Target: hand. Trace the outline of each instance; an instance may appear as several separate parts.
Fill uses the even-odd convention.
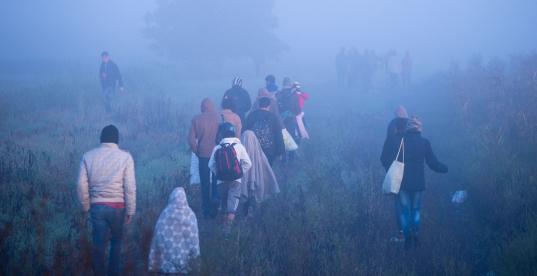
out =
[[[132,221],[132,217],[134,216],[130,215],[127,215],[125,220],[125,224],[127,224],[127,225],[131,223]]]

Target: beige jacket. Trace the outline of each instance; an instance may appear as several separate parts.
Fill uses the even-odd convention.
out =
[[[125,202],[127,215],[134,215],[136,206],[136,188],[134,162],[132,156],[127,152],[120,149],[117,144],[111,143],[103,143],[101,146],[84,154],[80,166],[77,190],[78,196],[84,211],[89,211],[90,207],[90,203],[118,203]]]

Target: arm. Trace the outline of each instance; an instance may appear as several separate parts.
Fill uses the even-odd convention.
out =
[[[126,165],[123,178],[124,192],[125,201],[126,205],[127,216],[132,216],[135,214],[136,204],[136,186],[135,173],[134,162],[130,153],[126,162]]]
[[[279,120],[278,119],[275,114],[275,116],[273,116],[272,125],[272,130],[274,134],[274,140],[276,147],[276,153],[278,156],[284,154],[285,152],[285,147],[282,130],[282,127]]]
[[[191,127],[188,134],[188,141],[191,151],[195,154],[197,154],[198,146],[197,134],[196,131],[195,124],[194,120],[192,120]]]
[[[381,162],[386,171],[388,170],[395,158],[394,153],[393,144],[394,144],[391,139],[386,139],[384,143],[380,159]]]
[[[427,165],[434,171],[440,173],[447,173],[448,171],[448,167],[444,164],[439,161],[438,160],[435,155],[432,149],[432,147],[429,141],[426,141],[426,145],[425,158]]]
[[[215,159],[214,155],[219,146],[216,146],[213,150],[213,151],[209,160],[208,166],[212,173],[217,173],[216,170],[216,166]]]
[[[252,105],[251,98],[249,94],[246,90],[243,90],[242,105],[244,109],[244,112],[247,112],[251,110]]]
[[[118,67],[115,63],[114,66],[116,73],[117,80],[120,87],[121,88],[123,88],[124,84],[123,83],[122,76]]]
[[[85,212],[89,211],[90,207],[89,190],[89,185],[87,168],[86,165],[84,158],[85,160],[84,156],[80,164],[78,180],[77,187],[77,192],[79,200],[83,208],[84,213]]]

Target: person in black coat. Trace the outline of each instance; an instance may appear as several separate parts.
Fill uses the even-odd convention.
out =
[[[116,92],[116,88],[119,86],[120,91],[123,91],[123,82],[121,74],[117,65],[111,60],[108,52],[105,51],[101,53],[101,58],[102,62],[100,66],[99,75],[102,89],[105,99],[105,107],[108,112],[111,108],[111,102],[112,98]]]
[[[408,120],[408,114],[406,108],[400,104],[394,112],[395,118],[391,120],[387,128],[387,132],[386,137],[383,148],[387,148],[389,144],[400,142],[405,133]],[[398,198],[394,194],[395,210],[395,214],[398,227],[397,235],[391,238],[390,241],[395,242],[403,242],[404,240],[403,230],[399,218],[399,212],[400,214]],[[387,157],[381,157],[382,159]],[[383,153],[383,155],[387,153]]]
[[[425,163],[434,171],[440,173],[448,173],[448,167],[439,161],[433,152],[430,142],[421,136],[422,129],[422,125],[418,118],[414,117],[408,121],[405,135],[402,137],[404,145],[404,149],[398,159],[405,164],[403,178],[400,191],[397,197],[399,216],[399,222],[402,228],[405,240],[405,248],[409,248],[412,244],[417,245],[417,239],[420,222],[420,213],[422,193],[425,189]],[[385,143],[382,154],[381,159],[383,165],[387,170],[397,155],[401,140],[394,137]]]
[[[260,143],[261,147],[269,162],[272,166],[274,160],[285,153],[285,147],[283,139],[281,123],[277,115],[269,111],[271,100],[266,97],[259,98],[259,109],[252,112],[247,116],[243,129],[246,130],[251,130],[254,132]]]
[[[233,107],[232,111],[240,117],[243,122],[246,116],[246,115],[250,110],[252,105],[251,98],[248,92],[242,86],[242,79],[238,78],[234,78],[232,85],[232,88],[227,90],[224,95],[224,100],[230,100]]]

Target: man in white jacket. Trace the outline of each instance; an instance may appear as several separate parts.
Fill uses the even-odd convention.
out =
[[[109,232],[111,232],[110,239],[110,249],[108,271],[107,275],[120,275],[120,257],[123,225],[130,223],[135,213],[136,203],[136,189],[134,163],[131,154],[118,148],[119,136],[118,128],[110,124],[102,130],[100,140],[102,145],[84,154],[80,166],[77,191],[79,199],[86,214],[89,210],[93,229],[92,264],[95,275],[105,275],[105,248]]]

